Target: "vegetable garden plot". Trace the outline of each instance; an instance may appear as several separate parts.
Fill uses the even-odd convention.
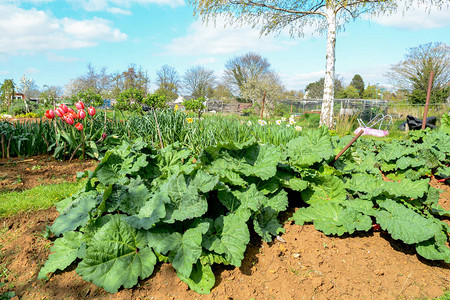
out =
[[[216,263],[240,266],[250,237],[250,231],[254,230],[266,242],[283,231],[277,216],[288,208],[288,190],[302,193],[297,206],[309,205],[296,211],[292,219],[298,224],[311,223],[326,234],[341,235],[358,231],[368,231],[377,223],[394,238],[415,246],[418,254],[427,259],[450,262],[450,250],[446,245],[450,227],[439,218],[449,218],[449,213],[438,206],[439,191],[429,186],[427,176],[432,174],[445,175],[448,171],[446,163],[450,154],[450,136],[441,132],[418,132],[408,141],[389,143],[360,140],[332,167],[328,164],[351,137],[340,139],[329,135],[326,129],[319,129],[292,140],[284,147],[258,144],[255,140],[240,144],[228,143],[206,148],[196,159],[189,150],[179,148],[176,144],[158,151],[139,141],[131,145],[126,143],[108,152],[94,172],[85,172],[89,179],[82,191],[58,204],[59,217],[49,229],[58,237],[47,262],[40,272],[40,279],[77,261],[77,274],[110,292],[116,292],[120,287],[128,288],[152,274],[155,264],[159,261],[171,262],[181,280],[200,293],[209,293],[216,280],[210,266]],[[383,181],[380,168],[387,177],[396,181]]]

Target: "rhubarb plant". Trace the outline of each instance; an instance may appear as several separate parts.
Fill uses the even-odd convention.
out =
[[[112,293],[136,285],[139,279],[150,277],[157,263],[171,263],[180,279],[196,292],[207,294],[216,283],[212,269],[216,263],[240,267],[252,232],[268,243],[284,231],[278,216],[290,206],[299,207],[291,218],[297,224],[313,223],[316,229],[330,235],[350,235],[359,231],[370,231],[376,223],[394,239],[416,246],[417,254],[427,259],[450,262],[450,250],[447,245],[450,229],[441,219],[450,217],[450,213],[438,205],[439,191],[429,185],[429,174],[447,174],[450,151],[450,137],[442,132],[426,131],[412,134],[411,139],[389,143],[362,139],[357,141],[337,162],[332,159],[352,137],[337,138],[330,136],[325,127],[315,131],[306,132],[282,146],[262,145],[253,138],[243,143],[221,143],[204,149],[198,156],[176,143],[158,150],[137,139],[132,145],[126,142],[108,151],[94,171],[79,174],[88,178],[83,190],[57,204],[59,216],[50,228],[56,238],[48,260],[39,273],[39,278],[46,278],[48,274],[76,264],[76,272],[84,278]]]

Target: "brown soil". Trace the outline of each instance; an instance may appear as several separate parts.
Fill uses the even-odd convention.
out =
[[[0,191],[29,189],[36,186],[44,184],[53,184],[67,181],[74,182],[76,179],[76,172],[95,169],[98,162],[93,160],[82,160],[74,159],[69,163],[66,161],[60,161],[48,156],[39,155],[25,158],[0,159]]]
[[[45,226],[53,222],[58,213],[53,209],[21,214],[0,221],[0,299],[3,292],[14,291],[18,299],[410,299],[438,297],[450,288],[450,264],[426,261],[416,255],[414,249],[379,232],[373,232],[343,237],[329,237],[315,230],[312,225],[299,226],[287,221],[285,225],[286,232],[281,238],[269,243],[261,242],[257,237],[252,238],[240,268],[215,266],[216,284],[210,295],[201,295],[189,290],[187,285],[179,280],[170,264],[159,264],[150,278],[141,281],[137,287],[120,291],[112,295],[84,280],[75,273],[73,265],[66,271],[53,274],[48,281],[36,280],[39,269],[48,258],[51,242],[43,237]],[[433,186],[443,188],[440,204],[450,210],[450,187],[433,181]],[[60,170],[68,163],[59,163],[54,166],[60,177],[64,172]],[[69,168],[65,170],[70,178],[74,170]]]

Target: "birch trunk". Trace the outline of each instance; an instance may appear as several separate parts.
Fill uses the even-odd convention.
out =
[[[325,125],[329,127],[333,127],[333,116],[334,86],[335,64],[335,55],[336,33],[336,15],[334,10],[334,6],[330,3],[328,3],[326,12],[327,26],[328,27],[327,34],[327,43],[326,50],[327,48],[326,59],[326,70],[324,84],[324,90],[323,101],[321,110],[321,114],[320,125]]]

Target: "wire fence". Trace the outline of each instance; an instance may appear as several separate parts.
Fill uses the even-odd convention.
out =
[[[368,121],[380,113],[391,115],[394,119],[406,119],[407,114],[419,118],[423,116],[424,112],[424,104],[413,104],[379,100],[357,99],[334,99],[334,116],[353,115],[357,114],[362,119]],[[292,100],[283,100],[279,102],[290,107],[290,112],[295,114],[316,113],[320,113],[323,100],[321,99],[298,100],[294,99]],[[429,104],[428,116],[438,115],[439,116],[447,112],[450,108],[450,103]]]

